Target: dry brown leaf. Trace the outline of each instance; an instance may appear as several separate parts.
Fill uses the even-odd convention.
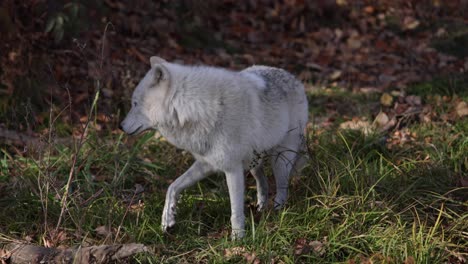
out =
[[[404,264],[415,264],[415,262],[414,257],[410,256],[404,261]]]
[[[397,97],[404,96],[405,94],[403,91],[393,90],[390,92],[390,96],[391,95],[395,97]]]
[[[329,79],[330,77],[330,80],[334,81],[340,78],[342,74],[342,71],[338,70],[336,70],[330,75]]]
[[[19,54],[16,52],[13,51],[8,53],[8,57],[11,62],[15,62],[16,59]]]
[[[3,264],[9,263],[7,262],[10,258],[12,253],[10,252],[12,251],[3,250],[5,249],[0,249],[0,263]]]
[[[404,30],[412,30],[417,28],[420,24],[420,22],[416,19],[414,17],[410,17],[408,16],[403,19],[403,24],[402,26]]]
[[[462,101],[458,103],[456,107],[456,112],[459,117],[463,117],[468,115],[468,104],[464,101]]]
[[[336,40],[340,40],[343,35],[343,31],[340,29],[335,29],[334,32]]]
[[[436,31],[435,36],[439,38],[444,36],[448,34],[447,33],[446,29],[442,27],[443,28],[440,28]]]
[[[372,87],[370,86],[368,87],[362,87],[358,89],[358,91],[363,93],[365,94],[376,93],[380,91],[380,89],[376,87]]]
[[[309,80],[311,80],[313,76],[312,72],[308,70],[303,70],[298,76],[299,79],[303,82],[309,82]]]
[[[348,4],[347,0],[336,0],[336,4],[340,6],[346,6]]]
[[[306,254],[310,252],[310,248],[307,244],[307,239],[305,238],[300,238],[296,240],[294,248],[294,252],[297,256],[298,255]]]
[[[241,256],[245,259],[247,263],[257,264],[261,262],[260,261],[257,257],[255,252],[249,252],[245,247],[239,246],[240,247],[225,248],[223,254],[226,259],[231,259],[232,257]]]
[[[393,97],[389,94],[387,93],[383,93],[380,99],[380,103],[383,105],[388,107],[392,105],[393,101]]]
[[[326,252],[324,243],[320,241],[310,241],[309,244],[310,248],[311,246],[315,254],[317,254],[319,256],[323,256]]]
[[[380,128],[384,127],[390,120],[387,114],[383,112],[381,112],[375,117],[374,124],[374,125]]]
[[[374,13],[375,9],[373,6],[366,6],[365,8],[364,6],[364,10],[363,8],[364,12],[365,12],[369,14],[370,14]]]
[[[229,259],[235,256],[240,256],[246,252],[246,248],[244,247],[238,246],[240,247],[236,247],[228,248],[224,249],[223,256]]]
[[[359,37],[360,36],[353,36],[349,38],[348,37],[347,44],[351,49],[358,49],[362,46],[362,42]]]
[[[368,121],[358,120],[350,120],[352,121],[347,121],[340,124],[340,129],[342,129],[347,130],[345,129],[354,130],[358,130],[364,133],[364,134],[368,134],[372,132],[372,126]]]
[[[400,115],[404,113],[410,108],[408,104],[398,103],[398,101],[395,105],[394,109],[395,113],[395,114]]]
[[[256,256],[255,252],[247,252],[243,254],[243,256],[248,264],[249,263],[255,264],[260,263],[260,261]]]
[[[111,228],[110,228],[107,226],[101,225],[103,226],[100,226],[96,228],[95,227],[95,232],[99,235],[105,237],[107,237],[111,235]]]
[[[360,260],[360,264],[373,264],[372,258],[367,257],[362,255],[359,256]]]
[[[308,62],[307,64],[306,62],[306,67],[312,69],[312,70],[321,71],[323,70],[323,67],[317,64],[312,62]]]
[[[43,245],[47,248],[52,248],[54,246],[52,241],[49,239],[45,237],[42,238]]]
[[[410,105],[420,106],[422,103],[421,97],[420,96],[410,95],[408,96],[406,96],[405,99],[406,103],[408,103]]]

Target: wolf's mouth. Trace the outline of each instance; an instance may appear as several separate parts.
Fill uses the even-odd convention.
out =
[[[138,128],[133,131],[133,132],[127,134],[131,136],[132,135],[138,134],[138,133],[142,131],[138,131],[144,126],[142,125],[141,124]]]

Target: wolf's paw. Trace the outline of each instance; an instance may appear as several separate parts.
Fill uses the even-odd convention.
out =
[[[162,230],[165,234],[166,233],[170,231],[175,225],[175,220],[170,221],[172,222],[166,222],[166,224],[163,220],[162,226],[161,224]]]
[[[245,230],[243,229],[233,229],[231,233],[231,240],[237,240],[242,239],[245,235]]]
[[[162,229],[163,233],[168,234],[174,233],[173,232],[175,228],[175,224],[171,226],[162,226]]]
[[[245,217],[243,213],[243,212],[239,215],[231,215],[231,227],[232,225],[231,239],[234,240],[240,239],[244,237],[245,235]]]
[[[276,210],[280,210],[284,207],[285,203],[285,200],[279,200],[275,199],[274,202],[274,209]]]
[[[258,193],[257,194],[257,205],[256,203],[257,210],[258,212],[262,211],[266,208],[268,200],[268,196],[265,194],[261,194],[260,192]]]
[[[174,208],[170,207],[171,208],[164,208],[163,213],[161,226],[163,232],[166,232],[175,225],[175,217]]]
[[[260,212],[264,211],[264,210],[266,207],[267,201],[261,201],[259,200],[256,205],[257,211]]]

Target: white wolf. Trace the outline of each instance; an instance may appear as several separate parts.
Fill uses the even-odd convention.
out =
[[[164,231],[175,224],[175,212],[178,196],[183,190],[201,180],[210,173],[219,171],[225,173],[230,197],[231,211],[232,237],[237,239],[245,235],[244,225],[244,171],[249,170],[256,180],[257,190],[257,205],[260,211],[267,205],[268,184],[263,171],[263,161],[266,157],[270,158],[276,182],[275,208],[281,208],[286,201],[289,177],[295,169],[303,165],[304,133],[308,117],[308,104],[303,85],[289,73],[281,69],[264,66],[253,66],[239,72],[204,66],[187,66],[168,62],[158,57],[150,57],[151,68],[140,82],[133,93],[131,110],[121,124],[122,130],[131,135],[138,134],[149,129],[157,129],[172,144],[191,153],[197,159],[192,166],[169,186],[162,215],[162,227]]]

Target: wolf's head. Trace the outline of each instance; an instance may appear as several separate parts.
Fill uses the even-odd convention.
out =
[[[137,86],[132,96],[132,104],[131,109],[124,120],[121,122],[120,127],[123,131],[130,135],[138,134],[146,130],[153,128],[167,116],[167,111],[168,97],[170,90],[170,76],[168,68],[164,65],[168,63],[163,59],[158,57],[150,57],[151,68]]]

